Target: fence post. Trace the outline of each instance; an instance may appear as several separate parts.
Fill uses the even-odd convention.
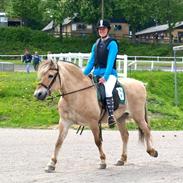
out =
[[[171,72],[175,71],[174,70],[174,61],[170,62],[172,63],[171,66]]]
[[[83,63],[83,58],[81,53],[79,53],[79,65],[78,63],[79,67],[81,67],[82,69]]]
[[[137,57],[135,55],[135,59],[134,70],[137,70]]]
[[[152,61],[151,64],[151,70],[155,69],[154,68],[154,61]]]
[[[128,66],[127,67],[128,63],[128,56],[126,55],[124,55],[124,75],[125,79],[127,76],[127,72]]]

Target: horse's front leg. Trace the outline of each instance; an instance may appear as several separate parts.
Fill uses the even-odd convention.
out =
[[[100,161],[101,159],[100,167],[98,168],[102,169],[105,169],[106,167],[106,157],[103,151],[102,145],[102,141],[100,137],[100,132],[98,124],[96,127],[91,128],[92,132],[94,136],[95,143],[98,148],[100,156]]]
[[[59,151],[66,136],[68,132],[69,127],[72,125],[72,122],[68,121],[64,121],[60,119],[59,126],[59,133],[57,141],[55,145],[55,148],[52,156],[50,160],[45,169],[46,172],[53,172],[55,170],[55,166],[57,162],[57,158]]]

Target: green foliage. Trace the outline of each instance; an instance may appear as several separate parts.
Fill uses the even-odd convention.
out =
[[[8,11],[9,16],[14,17],[18,17],[22,19],[25,25],[34,29],[40,29],[43,25],[44,22],[42,21],[43,17],[43,14],[44,10],[42,5],[42,1],[38,0],[11,0],[7,2],[6,11],[7,13]]]
[[[1,54],[22,54],[25,48],[29,48],[32,52],[37,51],[41,54],[47,54],[48,50],[54,53],[65,52],[89,52],[91,46],[94,41],[93,37],[73,38],[69,38],[61,40],[59,38],[55,38],[52,36],[40,31],[34,31],[28,28],[23,27],[15,28],[11,28],[8,27],[4,28],[0,28],[0,50]]]
[[[152,6],[151,7],[151,2],[148,1],[150,0],[123,0],[120,5],[122,7],[123,13],[129,24],[130,24],[133,35],[138,29],[138,28],[142,26],[146,23],[151,20],[150,15],[151,17],[151,13],[148,12],[151,10]]]
[[[80,52],[82,53],[91,51],[92,44],[96,41],[96,36],[93,35],[89,37],[79,37],[67,38],[59,39],[40,31],[34,31],[28,28],[23,27],[15,28],[4,28],[0,28],[0,54],[23,54],[23,50],[26,48],[29,48],[31,52],[37,51],[41,54],[47,54],[48,50],[54,53],[75,52]],[[120,44],[119,49],[120,47],[119,54],[135,55],[164,56],[172,56],[172,51],[171,47],[167,45],[157,44],[133,44],[126,40],[122,40],[118,43]]]
[[[34,73],[29,74],[25,73],[12,73],[0,72],[0,127],[22,127],[26,128],[30,127],[32,128],[43,127],[47,127],[58,123],[59,117],[57,111],[57,105],[58,99],[57,99],[50,103],[49,101],[37,101],[33,96],[34,91],[37,83],[36,78],[36,74]],[[174,106],[174,94],[173,73],[167,72],[150,72],[132,72],[130,76],[137,79],[142,81],[147,84],[148,102],[148,115],[150,119],[152,129],[157,130],[183,130],[183,87],[181,84],[183,81],[183,73],[178,74],[178,88],[179,106],[177,107]],[[128,126],[130,129],[134,129],[138,126],[132,123],[129,123]]]
[[[172,56],[172,49],[169,45],[157,44],[148,44],[146,43],[142,44],[136,43],[132,43],[126,40],[122,40],[121,42],[120,40],[120,53],[122,54],[126,54],[132,56],[138,56],[142,55],[147,56]]]

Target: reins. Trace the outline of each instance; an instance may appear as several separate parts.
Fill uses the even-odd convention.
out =
[[[95,86],[96,85],[92,85],[78,90],[76,90],[71,92],[65,93],[60,94],[59,96],[63,96],[71,94],[85,90]]]
[[[50,95],[50,92],[51,94],[50,90],[55,81],[58,75],[59,79],[60,87],[61,89],[61,80],[59,72],[59,67],[55,69],[48,69],[51,70],[55,70],[57,71],[53,78],[48,86],[44,85],[46,84],[40,83],[38,84],[40,85],[47,89]],[[82,88],[77,90],[66,93],[64,93],[57,95],[53,97],[54,96],[49,96],[51,97],[46,99],[48,100],[53,100],[55,98],[63,96],[61,97],[63,97],[67,95],[79,92],[90,88],[96,86],[93,84],[87,87]]]

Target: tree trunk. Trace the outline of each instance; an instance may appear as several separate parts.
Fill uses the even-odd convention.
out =
[[[173,37],[172,33],[173,27],[169,21],[168,23],[168,30],[169,40],[169,44],[172,48],[173,42]]]
[[[62,23],[60,23],[60,27],[59,25],[60,29],[59,34],[60,32],[59,36],[62,41],[63,36],[62,33]]]
[[[136,43],[136,42],[135,29],[132,29],[132,43]]]

